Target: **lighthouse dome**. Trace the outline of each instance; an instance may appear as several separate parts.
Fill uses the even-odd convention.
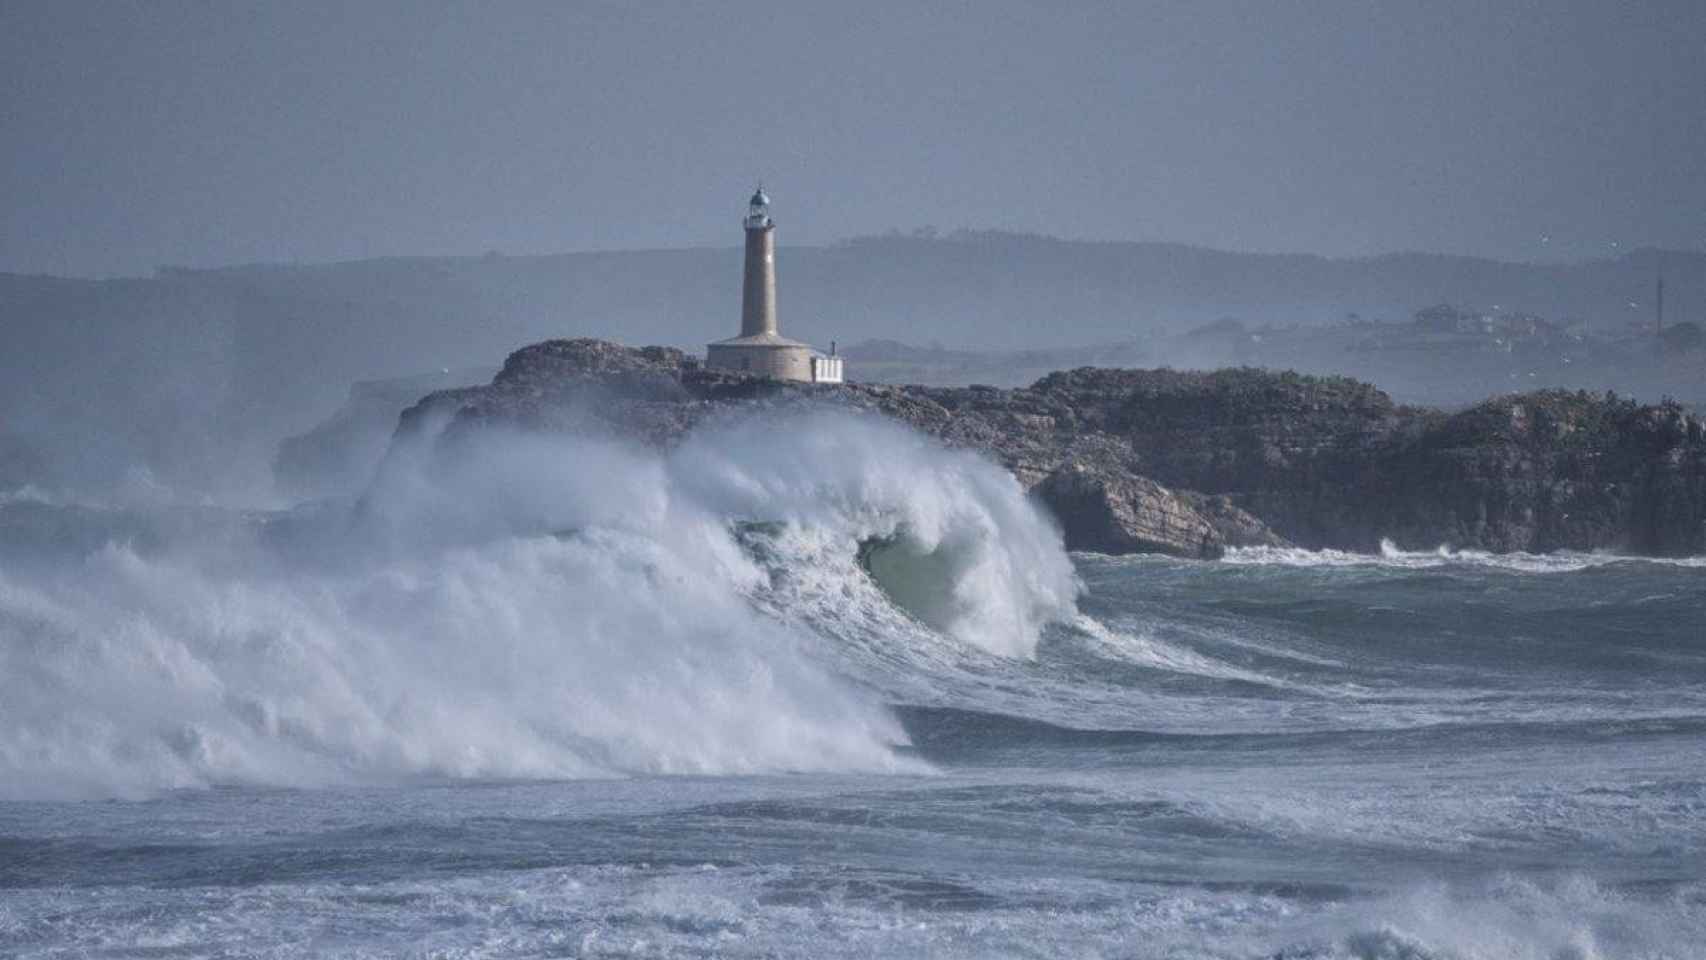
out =
[[[771,225],[768,213],[769,199],[760,186],[752,196],[749,202],[748,214],[745,220],[745,225],[749,228],[764,228]]]

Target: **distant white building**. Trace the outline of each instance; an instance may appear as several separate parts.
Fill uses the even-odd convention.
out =
[[[826,383],[843,382],[843,360],[836,355],[821,353],[808,344],[782,337],[777,330],[774,224],[769,215],[769,200],[760,188],[751,198],[745,224],[745,249],[741,331],[738,337],[710,343],[707,354],[707,366],[756,374],[784,380]]]

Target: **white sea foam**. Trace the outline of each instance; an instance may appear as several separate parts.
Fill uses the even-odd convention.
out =
[[[1128,631],[1109,628],[1091,617],[1080,615],[1071,625],[1096,648],[1101,655],[1162,671],[1200,676],[1213,679],[1232,680],[1282,688],[1292,688],[1300,686],[1286,679],[1241,668],[1155,636],[1153,631],[1140,629]]]
[[[219,782],[308,783],[420,775],[578,778],[636,773],[918,769],[890,749],[906,737],[877,698],[835,677],[818,636],[752,602],[813,558],[803,553],[757,560],[740,543],[731,520],[773,522],[818,539],[842,564],[825,576],[857,575],[853,560],[861,537],[898,537],[921,555],[941,557],[942,595],[926,620],[946,636],[1005,655],[1029,655],[1044,620],[1070,615],[1075,582],[1058,534],[1003,471],[972,456],[947,452],[901,429],[859,418],[820,415],[723,425],[665,457],[616,444],[489,432],[460,439],[447,457],[430,434],[390,458],[353,521],[296,532],[285,551],[256,542],[178,544],[146,551],[115,542],[74,563],[0,573],[0,797],[127,794]]]
[[[817,593],[845,596],[856,587],[855,550],[861,542],[882,541],[869,557],[871,573],[892,600],[919,621],[962,642],[1000,655],[1031,657],[1044,623],[1072,618],[1079,585],[1057,527],[1030,502],[1011,475],[970,453],[945,451],[924,437],[875,419],[818,412],[778,424],[765,419],[746,419],[690,439],[668,462],[679,488],[720,515],[780,522],[787,535],[771,542],[785,553],[780,564],[798,584],[816,578]],[[805,602],[808,590],[797,590],[794,599]]]
[[[1461,888],[1426,883],[1379,897],[1311,902],[1256,892],[1142,885],[1073,877],[1009,879],[980,872],[972,890],[994,902],[979,909],[929,909],[907,900],[914,877],[865,873],[824,875],[789,865],[661,868],[603,865],[447,878],[426,877],[380,883],[329,882],[272,884],[263,895],[156,886],[10,892],[10,907],[0,904],[0,938],[8,909],[19,914],[13,940],[45,955],[111,952],[117,947],[198,954],[218,951],[282,957],[367,956],[394,951],[399,943],[430,945],[438,953],[475,958],[556,955],[603,957],[702,955],[843,957],[920,956],[959,958],[1026,955],[1130,956],[1133,943],[1145,944],[1144,957],[1293,957],[1302,960],[1592,960],[1693,957],[1706,928],[1700,911],[1687,901],[1636,902],[1574,876],[1546,886],[1520,881]],[[798,903],[773,895],[776,890],[804,889]]]
[[[1222,562],[1240,565],[1276,565],[1306,567],[1342,567],[1373,566],[1409,569],[1425,569],[1458,566],[1479,567],[1529,573],[1571,572],[1614,564],[1643,563],[1688,567],[1706,567],[1706,557],[1672,558],[1650,558],[1603,552],[1564,551],[1542,554],[1523,552],[1498,553],[1476,550],[1457,550],[1444,545],[1428,551],[1407,551],[1398,549],[1391,540],[1382,540],[1379,553],[1373,554],[1331,549],[1312,550],[1293,547],[1243,547],[1229,549]]]

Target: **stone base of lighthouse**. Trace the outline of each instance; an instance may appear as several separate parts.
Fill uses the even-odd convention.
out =
[[[821,354],[809,345],[773,334],[761,334],[715,342],[708,346],[707,366],[777,379],[811,382],[842,383],[842,358]]]
[[[775,226],[769,215],[769,198],[759,188],[751,198],[744,224],[745,234],[741,336],[708,344],[706,364],[708,368],[722,369],[782,380],[830,383],[842,382],[842,359],[817,352],[808,344],[782,337],[778,331],[776,309]]]

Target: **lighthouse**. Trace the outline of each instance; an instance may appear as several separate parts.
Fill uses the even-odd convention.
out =
[[[744,221],[745,247],[743,277],[741,338],[765,335],[777,336],[775,259],[774,252],[775,225],[769,214],[769,200],[760,187],[750,200],[748,214]]]
[[[783,380],[829,383],[842,383],[842,358],[824,354],[805,343],[784,338],[779,333],[776,302],[775,225],[769,210],[769,199],[760,187],[751,197],[743,224],[745,236],[740,336],[709,344],[706,367],[731,370]]]

